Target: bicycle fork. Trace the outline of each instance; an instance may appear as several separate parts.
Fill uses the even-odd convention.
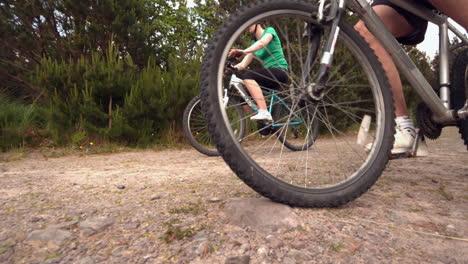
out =
[[[339,25],[341,20],[344,16],[345,12],[345,0],[331,1],[327,8],[329,11],[327,16],[324,14],[325,4],[328,0],[320,0],[318,14],[318,18],[319,22],[323,24],[332,22],[332,28],[331,26],[330,36],[327,41],[325,49],[320,61],[320,65],[317,78],[315,83],[309,84],[306,89],[310,97],[316,100],[321,100],[326,93],[326,83],[328,79],[330,67],[332,66],[332,61],[336,43],[339,35],[340,29]]]

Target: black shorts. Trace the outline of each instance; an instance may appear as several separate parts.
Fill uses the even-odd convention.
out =
[[[397,39],[401,44],[408,45],[415,45],[420,43],[424,40],[425,34],[427,29],[428,21],[421,18],[403,9],[387,0],[374,0],[371,6],[382,5],[386,5],[391,7],[394,9],[407,20],[409,24],[413,25],[415,31],[406,36],[398,38]],[[434,7],[426,0],[416,0],[425,6],[433,9]]]
[[[242,74],[238,77],[243,80],[250,80],[248,79],[254,80],[259,84],[261,88],[266,90],[273,89],[275,90],[280,88],[282,84],[288,83],[289,78],[287,70],[283,68],[258,68],[260,69],[250,70]]]

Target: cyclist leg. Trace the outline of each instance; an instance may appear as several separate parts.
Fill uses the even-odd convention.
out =
[[[250,119],[257,120],[272,120],[271,114],[268,112],[264,96],[263,95],[262,88],[267,89],[277,89],[282,83],[286,83],[288,80],[288,76],[285,71],[278,68],[262,68],[251,71],[249,71],[241,75],[240,78],[243,79],[248,91],[255,101],[259,110],[259,113]]]
[[[401,80],[397,69],[391,57],[376,38],[367,29],[362,21],[359,21],[354,28],[364,37],[374,51],[376,55],[380,60],[388,78],[394,98],[395,104],[395,114],[397,117],[402,116],[407,116],[408,114],[406,102],[404,96]],[[378,5],[373,7],[374,10],[392,34],[396,37],[402,37],[411,33],[414,29],[412,25],[401,15],[397,11],[390,7],[385,5]]]
[[[252,79],[244,79],[244,83],[252,97],[256,103],[259,110],[262,109],[266,110],[267,109],[265,100],[263,94],[259,85],[256,80]]]
[[[364,37],[371,47],[382,64],[390,84],[394,99],[395,105],[395,112],[397,125],[396,130],[394,147],[391,151],[395,154],[406,152],[411,149],[416,135],[412,120],[408,118],[408,112],[401,81],[398,71],[391,57],[376,38],[368,30],[362,21],[359,21],[354,28]],[[375,5],[373,9],[392,34],[397,38],[402,38],[409,35],[415,31],[414,26],[407,21],[407,19],[390,6],[384,5]]]

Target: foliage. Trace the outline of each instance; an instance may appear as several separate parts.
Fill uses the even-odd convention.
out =
[[[0,150],[35,142],[34,137],[50,137],[58,144],[70,144],[76,147],[94,142],[107,141],[135,146],[142,146],[170,141],[180,129],[183,110],[187,102],[198,93],[198,79],[202,51],[218,26],[241,5],[249,3],[253,0],[236,1],[194,0],[194,8],[186,8],[186,0],[2,0],[0,6],[0,96]],[[425,56],[417,51],[410,52],[425,74],[433,74]],[[413,101],[415,95],[405,84],[405,91],[408,101]],[[359,91],[350,89],[343,96],[359,96]]]
[[[155,142],[160,134],[169,128],[172,120],[180,119],[185,105],[189,99],[197,93],[199,62],[195,60],[188,62],[179,58],[169,58],[167,67],[160,67],[156,62],[155,58],[151,57],[146,67],[142,71],[135,66],[130,55],[122,59],[116,45],[110,44],[105,57],[97,52],[93,52],[90,59],[82,57],[75,62],[71,60],[67,61],[44,58],[31,76],[31,82],[45,91],[47,113],[45,117],[54,140],[59,144],[71,143],[78,144],[83,140],[90,138],[95,138],[120,142],[137,145],[146,145]]]
[[[34,105],[26,105],[11,101],[4,95],[0,94],[0,150],[4,151],[13,147],[21,147],[26,143],[31,141],[34,135],[34,128],[40,121],[37,109]]]
[[[193,14],[185,7],[185,1],[175,0],[168,1],[164,0],[42,0],[35,1],[23,0],[5,0],[0,3],[0,41],[2,48],[0,52],[0,90],[7,90],[11,94],[16,96],[33,97],[40,95],[42,91],[27,81],[24,76],[42,62],[43,56],[55,60],[70,60],[76,62],[84,57],[88,58],[92,56],[93,52],[107,53],[108,44],[111,39],[119,48],[120,56],[125,57],[129,55],[134,59],[134,63],[141,68],[146,66],[149,57],[153,56],[156,63],[164,66],[171,56],[190,58],[196,55],[197,51],[199,33],[195,25],[190,21]]]

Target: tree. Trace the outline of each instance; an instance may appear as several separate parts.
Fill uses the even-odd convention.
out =
[[[189,20],[190,11],[186,8],[185,0],[35,0],[3,0],[0,4],[0,43],[2,47],[0,54],[0,89],[18,96],[35,97],[42,92],[26,81],[23,75],[40,63],[43,57],[76,61],[83,56],[90,57],[93,51],[97,51],[103,54],[107,53],[108,44],[112,37],[119,48],[122,58],[130,54],[136,65],[142,68],[146,65],[150,57],[154,57],[156,62],[160,65],[165,65],[171,56],[175,54],[188,57],[193,56],[197,49],[197,30],[194,24]]]

